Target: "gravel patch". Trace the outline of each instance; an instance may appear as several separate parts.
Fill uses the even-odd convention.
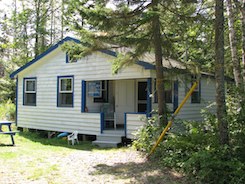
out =
[[[146,183],[182,183],[182,178],[179,174],[166,169],[162,169],[148,161],[136,151],[129,148],[127,149],[118,149],[99,151],[91,151],[75,150],[65,154],[57,153],[53,152],[49,155],[42,156],[39,163],[34,166],[31,164],[31,160],[27,158],[19,158],[21,159],[20,163],[28,167],[32,167],[38,171],[38,168],[50,166],[53,169],[49,172],[47,168],[42,176],[32,179],[27,175],[29,174],[17,169],[11,172],[9,171],[7,166],[0,165],[0,184],[54,184],[58,183],[75,184],[129,184],[133,183],[137,184]],[[20,165],[16,167],[22,167]]]

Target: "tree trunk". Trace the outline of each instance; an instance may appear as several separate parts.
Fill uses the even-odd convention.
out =
[[[243,72],[243,85],[245,82],[245,0],[243,0],[242,9],[242,59],[243,67],[242,72],[243,70],[242,74]],[[244,90],[245,92],[245,89]]]
[[[224,77],[224,4],[223,0],[215,0],[216,3],[215,8],[215,68],[216,88],[216,96],[217,110],[217,114],[219,133],[219,138],[221,145],[228,144],[229,140],[228,135],[228,125],[226,119],[226,114],[225,93],[225,87],[224,82],[225,84]]]
[[[233,74],[235,79],[236,85],[241,92],[243,93],[244,89],[243,80],[241,72],[241,67],[240,62],[238,58],[237,45],[237,40],[235,28],[234,23],[234,17],[233,8],[231,0],[227,0],[227,11],[228,19],[229,33],[229,37],[231,53],[233,66]]]
[[[63,39],[64,35],[64,0],[62,0],[61,3],[62,3],[61,6],[61,39]]]
[[[54,44],[53,43],[54,31],[56,29],[53,28],[54,22],[54,1],[52,0],[50,2],[51,9],[50,24],[50,45]]]
[[[24,54],[25,52],[25,57],[26,59],[29,58],[29,54],[28,45],[29,45],[28,38],[28,21],[25,20],[23,26],[23,44],[24,44],[23,46],[25,51]],[[26,10],[24,2],[22,0],[22,4],[21,5],[24,12]]]
[[[14,16],[13,20],[14,28],[14,32],[13,36],[14,38],[14,42],[18,41],[17,40],[17,4],[16,0],[14,0],[13,4],[14,2],[14,7],[13,18]],[[13,48],[13,53],[16,53],[16,47]]]
[[[39,53],[39,40],[40,24],[40,0],[36,0],[38,1],[35,1],[35,9],[36,13],[35,22],[35,39],[34,52],[35,58]]]
[[[162,125],[166,125],[167,123],[167,114],[165,98],[164,93],[164,81],[163,83],[164,78],[163,74],[162,55],[161,37],[160,22],[158,12],[158,0],[154,0],[152,1],[153,7],[153,11],[155,14],[152,21],[153,37],[153,42],[155,54],[156,70],[156,88],[158,96],[158,114],[160,118],[160,122],[158,122]]]

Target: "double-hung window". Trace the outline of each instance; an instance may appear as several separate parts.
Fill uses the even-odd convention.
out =
[[[36,106],[36,78],[24,78],[24,92],[23,101],[23,105]]]
[[[59,77],[58,78],[58,88],[57,105],[59,107],[73,107],[73,103],[74,87],[74,76],[61,76]]]
[[[94,97],[94,102],[97,103],[101,102],[102,103],[107,103],[108,101],[108,81],[103,80],[102,82],[101,80],[101,90],[100,88],[101,92],[101,97]]]
[[[166,103],[172,103],[173,90],[172,81],[168,80],[169,81],[164,81],[165,96],[165,99]]]
[[[172,81],[170,80],[164,80],[164,90],[165,102],[168,103],[172,103],[173,93],[173,88]],[[158,103],[158,96],[157,91],[155,97],[154,102],[157,103]],[[155,81],[155,92],[156,90],[156,79]]]
[[[197,82],[199,82],[197,86],[194,90],[191,97],[191,103],[200,103],[201,101],[201,86],[200,81]],[[192,82],[191,80],[191,87],[197,79],[196,76],[192,76],[191,78]]]

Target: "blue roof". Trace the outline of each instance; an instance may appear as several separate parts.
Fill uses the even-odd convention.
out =
[[[68,41],[73,41],[77,43],[82,43],[79,40],[71,37],[66,37],[54,45],[52,46],[44,52],[29,62],[18,69],[12,73],[10,75],[11,78],[13,78],[20,72],[27,68],[31,65],[35,63],[48,54],[57,48],[65,42]],[[155,66],[149,63],[142,61],[138,61],[135,63],[145,68],[146,69],[155,69]],[[100,50],[100,52],[104,53],[111,56],[117,57],[117,56],[116,52],[109,50]]]

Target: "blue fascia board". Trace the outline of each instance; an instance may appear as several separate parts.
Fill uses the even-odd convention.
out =
[[[54,45],[52,46],[44,52],[29,62],[18,69],[12,73],[10,74],[10,78],[12,78],[12,79],[20,72],[27,68],[31,65],[35,63],[48,54],[57,48],[65,42],[68,41],[74,41],[76,43],[82,43],[79,40],[68,36],[69,37],[66,37]],[[155,66],[149,63],[142,61],[138,61],[135,63],[145,68],[146,69],[155,69]],[[101,52],[108,55],[115,57],[117,57],[117,53],[115,51],[107,50],[100,50],[100,52]]]
[[[142,66],[144,69],[149,70],[155,70],[155,66],[151,64],[144,61],[139,61],[141,60],[137,61],[136,60],[136,64]],[[109,50],[100,50],[100,52],[104,53],[111,56],[117,57],[117,53],[113,51]]]
[[[80,41],[74,38],[70,37],[66,37],[54,45],[52,46],[44,52],[43,53],[39,55],[35,58],[15,71],[14,72],[10,74],[10,78],[14,78],[16,74],[17,75],[20,72],[22,71],[31,65],[35,63],[42,58],[57,48],[65,42],[68,41],[73,41],[77,43],[80,43]]]
[[[144,61],[138,61],[135,63],[141,66],[145,68],[143,69],[150,70],[155,70],[155,65],[148,63]]]
[[[100,52],[101,52],[114,57],[117,57],[117,53],[115,51],[107,50],[100,50]]]

